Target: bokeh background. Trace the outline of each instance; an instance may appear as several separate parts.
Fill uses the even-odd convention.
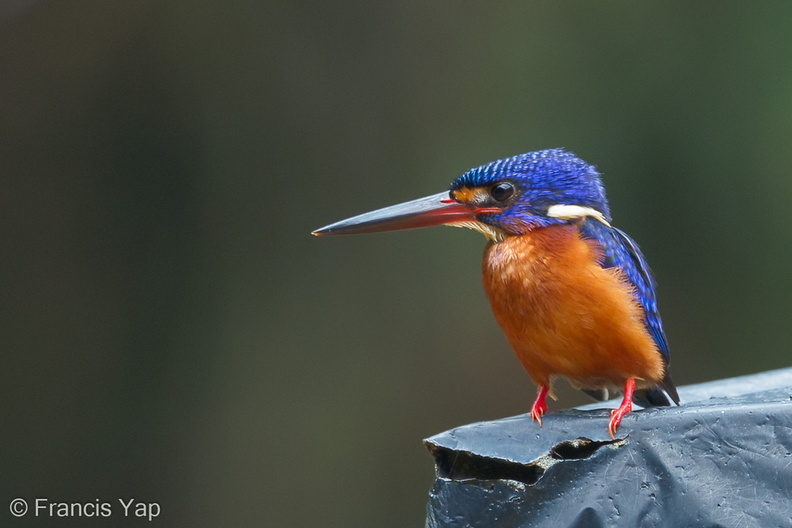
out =
[[[678,385],[788,366],[792,332],[792,177],[792,2],[426,2],[194,1],[4,0],[0,6],[0,344],[0,518],[2,526],[82,526],[103,520],[12,518],[7,507],[12,498],[115,503],[112,525],[123,525],[118,497],[161,504],[160,526],[387,527],[421,526],[434,467],[420,439],[457,425],[524,413],[535,393],[490,315],[478,278],[483,238],[466,230],[441,228],[358,237],[314,239],[309,230],[360,212],[441,191],[466,168],[518,153],[562,145],[599,167],[605,178],[616,224],[637,239],[654,268]],[[564,390],[555,410],[585,401]]]

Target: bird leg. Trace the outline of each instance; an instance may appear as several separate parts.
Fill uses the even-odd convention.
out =
[[[622,402],[618,408],[611,411],[611,417],[608,426],[608,431],[612,439],[615,439],[615,433],[624,415],[632,411],[632,400],[635,389],[635,380],[632,378],[628,378],[625,382]]]
[[[548,385],[542,383],[538,389],[537,396],[532,406],[530,413],[531,419],[537,422],[541,428],[541,417],[548,408],[546,402],[546,397],[549,391]]]

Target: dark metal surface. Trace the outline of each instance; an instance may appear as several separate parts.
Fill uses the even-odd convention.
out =
[[[792,368],[679,388],[683,406],[640,410],[625,417],[614,441],[606,433],[609,411],[600,404],[546,414],[541,429],[526,415],[468,425],[432,437],[424,441],[436,460],[436,479],[429,495],[426,527],[682,527],[691,526],[792,527]]]

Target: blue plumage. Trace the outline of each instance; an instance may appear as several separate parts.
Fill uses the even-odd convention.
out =
[[[553,376],[563,376],[597,399],[604,399],[615,385],[623,383],[623,402],[612,413],[607,429],[613,437],[624,415],[629,412],[633,401],[642,405],[670,405],[665,393],[677,404],[680,398],[668,373],[669,349],[656,302],[655,284],[647,263],[634,240],[613,226],[601,177],[595,168],[564,149],[547,149],[498,160],[467,171],[452,182],[449,191],[359,215],[316,230],[315,235],[365,233],[441,225],[467,226],[484,234],[490,241],[484,254],[483,281],[495,315],[527,372],[539,387],[530,415],[538,424],[547,408],[546,399]],[[602,272],[614,268],[620,273]]]
[[[464,188],[484,188],[506,181],[517,188],[513,202],[496,212],[478,216],[477,220],[509,235],[517,235],[538,227],[574,223],[578,225],[582,237],[594,241],[602,248],[602,268],[618,267],[632,286],[634,297],[643,309],[645,327],[655,343],[665,365],[669,363],[670,353],[656,301],[655,283],[648,265],[636,243],[622,231],[609,225],[611,218],[608,203],[600,175],[594,166],[588,164],[570,152],[560,148],[537,151],[495,161],[469,170],[452,182],[450,192]],[[585,216],[574,218],[560,218],[549,215],[550,208],[557,205],[580,206],[601,214],[600,218]],[[662,386],[677,403],[679,398],[667,374]],[[661,402],[665,399],[660,392],[653,393],[644,402]]]
[[[655,291],[656,285],[649,266],[637,245],[631,238],[622,231],[616,228],[606,226],[599,222],[588,219],[581,226],[581,234],[586,238],[596,241],[603,251],[603,260],[601,264],[605,268],[615,267],[621,270],[634,288],[634,295],[644,311],[644,320],[646,327],[656,344],[665,361],[670,360],[667,340],[663,328],[657,304]]]
[[[588,164],[573,154],[560,148],[532,152],[494,161],[469,170],[456,179],[451,185],[451,190],[463,187],[480,187],[507,180],[518,187],[518,197],[513,205],[498,213],[479,217],[479,221],[513,234],[529,228],[565,223],[569,220],[547,217],[548,207],[560,204],[588,207],[600,213],[607,222],[611,221],[610,211],[600,175],[594,166]],[[602,247],[603,255],[602,267],[619,267],[633,286],[636,298],[644,310],[646,327],[654,339],[660,352],[667,362],[669,355],[668,346],[657,307],[654,281],[648,265],[636,243],[621,230],[589,218],[580,224],[581,235],[595,241]]]
[[[592,208],[601,213],[606,221],[610,221],[610,211],[600,176],[594,166],[588,164],[570,152],[558,148],[527,153],[495,161],[469,170],[452,182],[451,191],[463,187],[479,187],[505,180],[515,184],[518,190],[514,204],[500,213],[480,218],[481,222],[497,227],[511,234],[519,234],[523,229],[563,223],[565,221],[547,217],[548,207],[560,204],[573,204]]]

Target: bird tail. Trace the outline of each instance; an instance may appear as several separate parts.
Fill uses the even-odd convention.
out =
[[[648,407],[667,406],[674,404],[679,405],[680,401],[677,389],[667,371],[664,377],[657,387],[641,389],[636,390],[633,396],[633,402],[638,405],[644,408]],[[606,388],[600,388],[598,389],[579,389],[597,401],[606,401],[615,396]]]
[[[653,389],[646,389],[636,390],[633,397],[633,402],[638,405],[645,408],[647,407],[660,406],[672,406],[664,391],[658,388]]]
[[[645,389],[639,390],[634,393],[633,402],[643,407],[658,406],[671,406],[671,400],[674,404],[679,405],[680,401],[676,387],[667,371],[664,377],[660,383],[658,388]],[[670,402],[667,396],[670,396]]]

